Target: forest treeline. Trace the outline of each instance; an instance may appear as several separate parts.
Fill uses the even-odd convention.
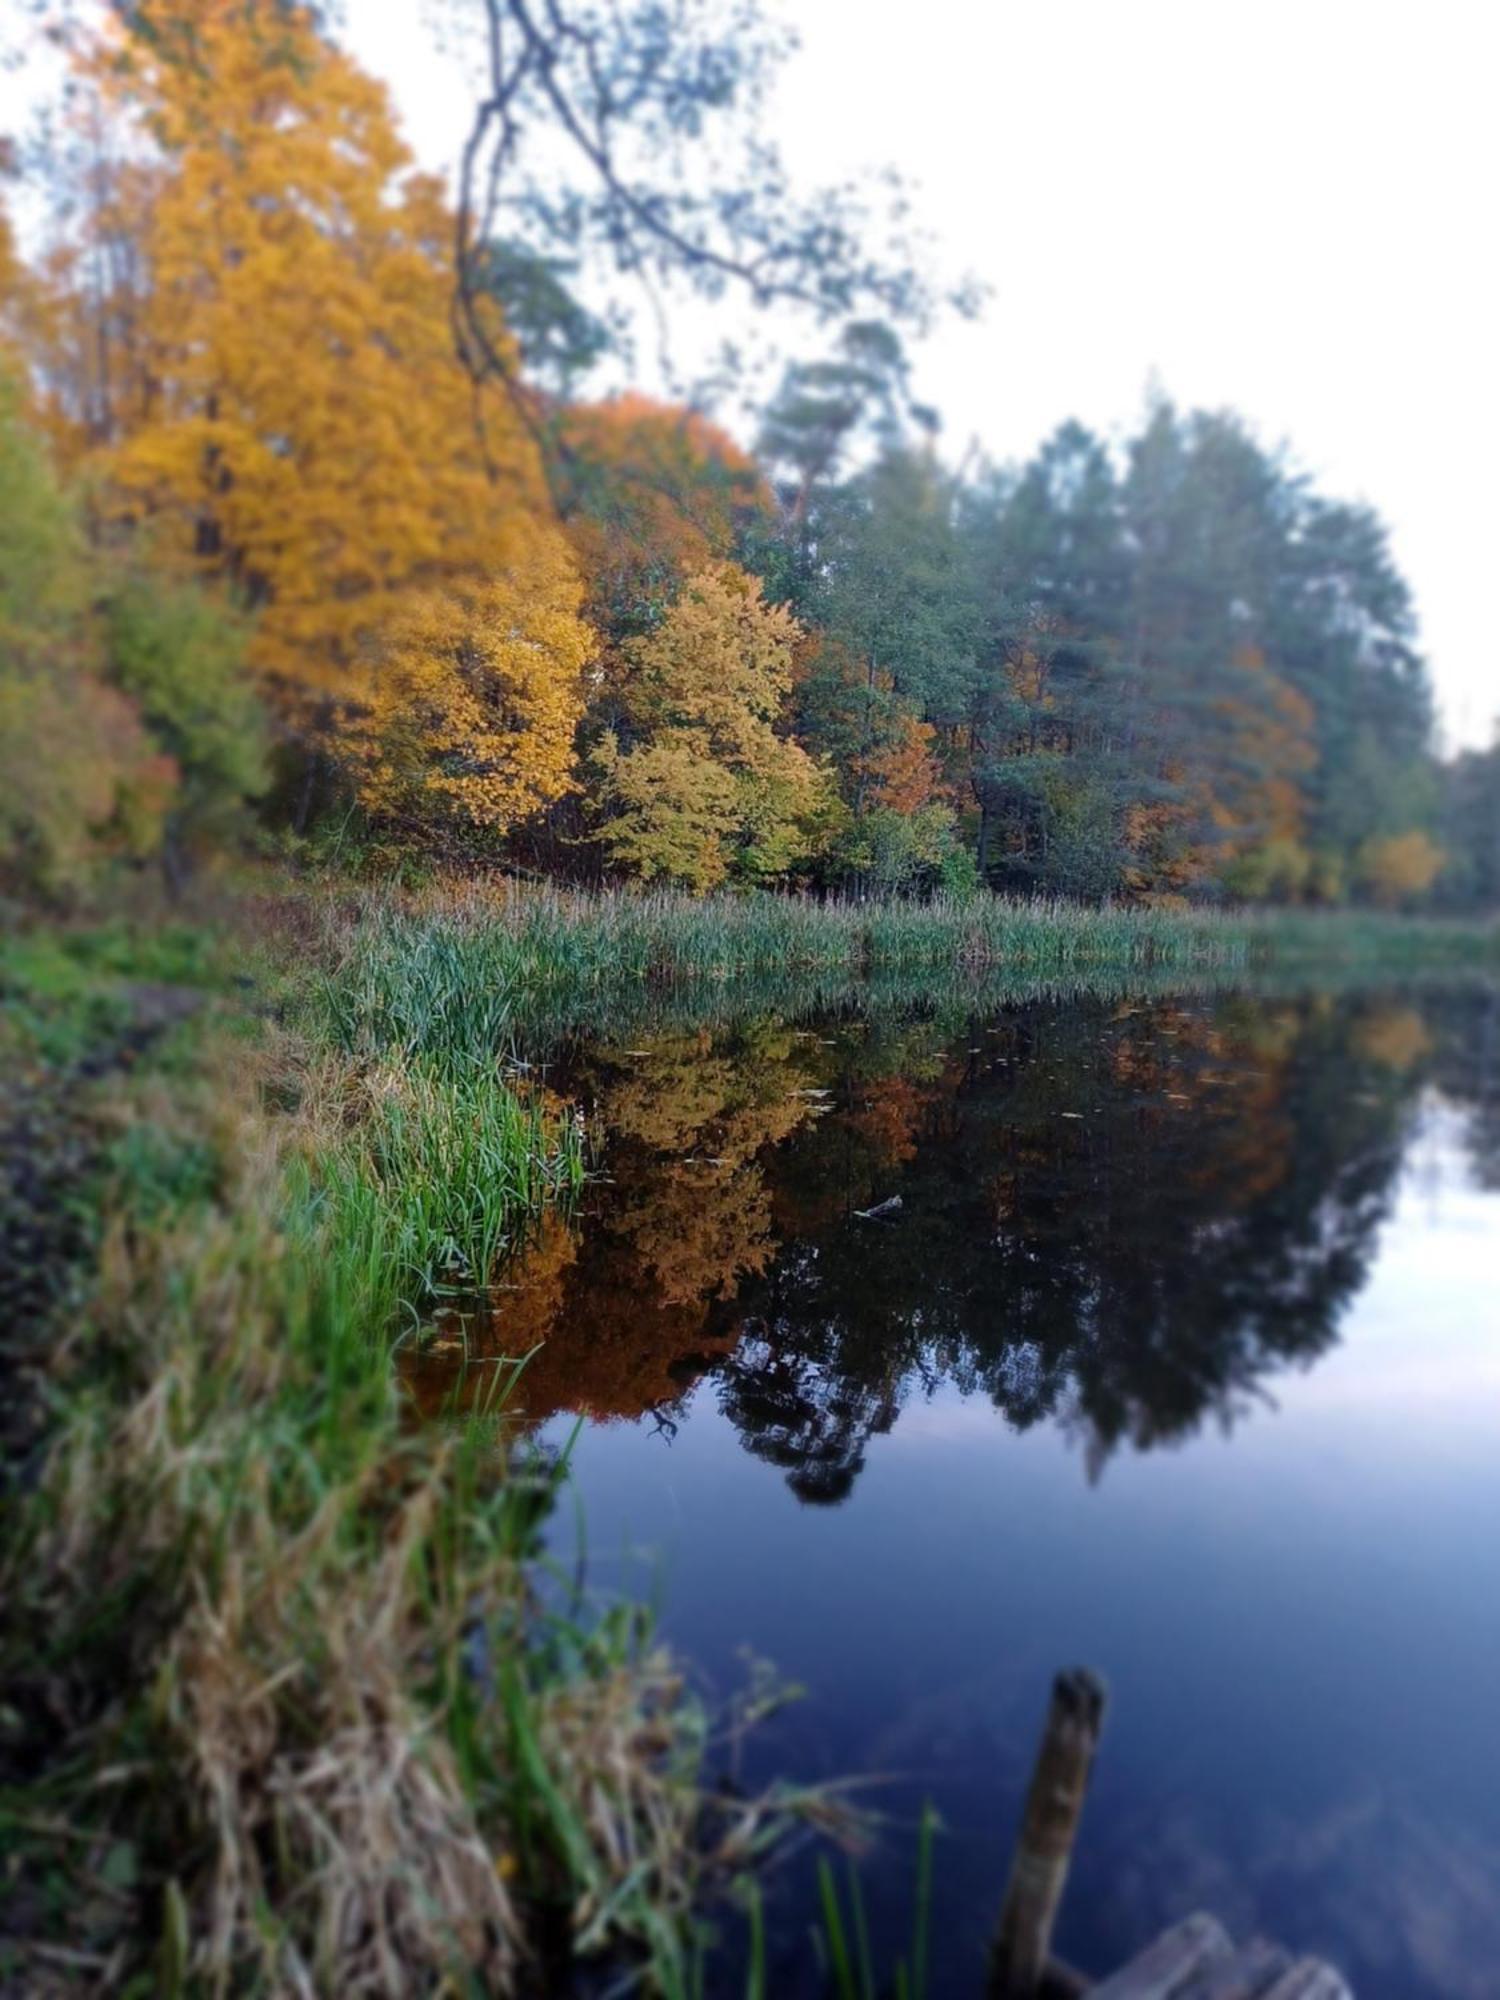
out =
[[[30,257],[0,222],[0,867],[11,893],[66,899],[111,866],[161,864],[172,879],[226,843],[293,844],[385,866],[503,861],[570,878],[875,890],[1035,890],[1077,898],[1493,907],[1500,899],[1500,748],[1441,763],[1410,596],[1373,512],[1328,498],[1235,417],[1153,403],[1123,446],[1065,423],[1025,466],[949,465],[911,391],[901,338],[879,318],[850,317],[817,358],[788,366],[749,451],[702,412],[628,392],[585,394],[611,341],[556,261],[503,236],[466,245],[441,183],[414,170],[386,96],[308,11],[273,0],[148,0],[72,43],[72,79],[42,184],[49,214]]]

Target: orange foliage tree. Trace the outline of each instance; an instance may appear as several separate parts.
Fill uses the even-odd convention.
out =
[[[560,443],[570,468],[573,503],[568,510],[568,528],[588,585],[590,609],[601,629],[616,634],[647,629],[661,617],[686,576],[732,556],[744,523],[758,514],[769,517],[770,497],[761,471],[729,435],[698,412],[627,392],[596,403],[579,403],[566,410],[559,421]]]
[[[88,116],[111,134],[118,163],[92,172],[81,224],[51,273],[59,303],[44,371],[59,418],[105,479],[115,515],[141,525],[181,565],[225,584],[259,613],[250,658],[274,694],[284,731],[341,761],[373,807],[410,813],[425,783],[438,813],[495,828],[558,795],[569,779],[565,742],[582,704],[582,669],[591,647],[569,549],[547,505],[535,452],[503,397],[480,402],[455,355],[450,322],[452,221],[436,181],[413,173],[384,90],[325,39],[307,8],[264,0],[146,0],[92,44],[82,62],[95,90]]]

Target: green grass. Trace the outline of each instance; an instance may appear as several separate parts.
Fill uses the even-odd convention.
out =
[[[444,1285],[483,1287],[522,1219],[580,1190],[586,1169],[584,1128],[575,1116],[549,1114],[494,1070],[442,1078],[422,1066],[383,1074],[373,1103],[350,1135],[298,1163],[290,1177],[288,1207],[298,1229],[343,1273],[351,1298],[350,1312],[370,1333],[389,1328],[402,1304],[419,1307]]]
[[[1283,971],[1351,968],[1379,973],[1411,971],[1500,970],[1500,921],[1351,911],[1318,912],[1292,909],[1259,911],[1239,919],[1245,931],[1251,966]]]
[[[29,1059],[53,1069],[67,1069],[127,1031],[135,1013],[132,994],[145,986],[217,991],[229,976],[222,944],[204,927],[179,924],[155,929],[119,923],[93,924],[69,928],[31,926],[0,940],[0,1050],[13,1060]]]
[[[884,1977],[879,1973],[871,1950],[862,1884],[856,1863],[851,1858],[845,1865],[845,1884],[842,1892],[834,1869],[826,1856],[818,1859],[820,1922],[815,1938],[834,2000],[879,2000],[891,1994],[895,2000],[926,2000],[930,1941],[934,1845],[940,1822],[930,1803],[924,1806],[919,1824],[912,1900],[913,1924],[911,1945]],[[765,1987],[755,1981],[753,1956],[749,2000],[760,2000]],[[752,1904],[752,1919],[759,1914]]]

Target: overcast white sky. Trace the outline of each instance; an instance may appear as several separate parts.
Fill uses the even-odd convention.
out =
[[[941,409],[950,452],[976,437],[996,457],[1024,454],[1068,413],[1111,433],[1132,423],[1153,373],[1177,401],[1239,408],[1270,442],[1286,440],[1327,490],[1372,501],[1390,523],[1397,558],[1414,585],[1448,741],[1486,741],[1500,708],[1500,649],[1493,606],[1500,474],[1500,295],[1495,256],[1500,130],[1494,99],[1500,16],[1481,0],[945,0],[795,0],[802,49],[785,71],[774,112],[777,134],[798,173],[821,182],[857,165],[896,164],[918,184],[922,216],[941,237],[945,264],[987,280],[993,296],[979,323],[942,328],[918,353],[918,390]],[[422,159],[448,166],[463,134],[456,73],[434,54],[412,0],[346,0],[350,38],[361,57],[389,80]]]
[[[1500,12],[1480,0],[920,0],[777,0],[804,44],[783,75],[772,122],[797,176],[813,184],[891,162],[912,180],[950,275],[972,271],[993,294],[978,323],[949,323],[917,351],[917,392],[940,409],[950,455],[976,439],[995,458],[1023,456],[1067,414],[1116,435],[1136,419],[1153,375],[1176,401],[1240,409],[1269,442],[1287,441],[1327,491],[1374,502],[1391,527],[1396,557],[1414,586],[1448,745],[1487,741],[1500,710],[1500,643],[1492,601],[1500,536],[1500,291],[1495,252],[1500,126],[1494,103]],[[359,58],[387,80],[423,163],[451,169],[467,126],[467,81],[435,48],[420,0],[344,0],[347,37]]]

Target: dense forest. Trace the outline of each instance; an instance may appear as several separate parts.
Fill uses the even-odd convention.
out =
[[[1491,907],[1500,899],[1500,749],[1441,762],[1410,595],[1372,511],[1327,497],[1234,416],[1153,402],[1124,443],[1065,422],[1024,466],[951,465],[910,388],[899,285],[827,279],[822,347],[785,367],[748,449],[701,408],[591,386],[623,375],[615,328],[584,305],[565,261],[503,231],[412,165],[383,87],[358,69],[310,11],[229,0],[152,0],[71,41],[73,80],[45,166],[24,192],[48,208],[30,256],[0,221],[0,875],[11,894],[67,900],[107,867],[160,865],[174,885],[208,853],[269,850],[381,869],[494,862],[565,877],[871,891],[992,888],[1075,898]]]

